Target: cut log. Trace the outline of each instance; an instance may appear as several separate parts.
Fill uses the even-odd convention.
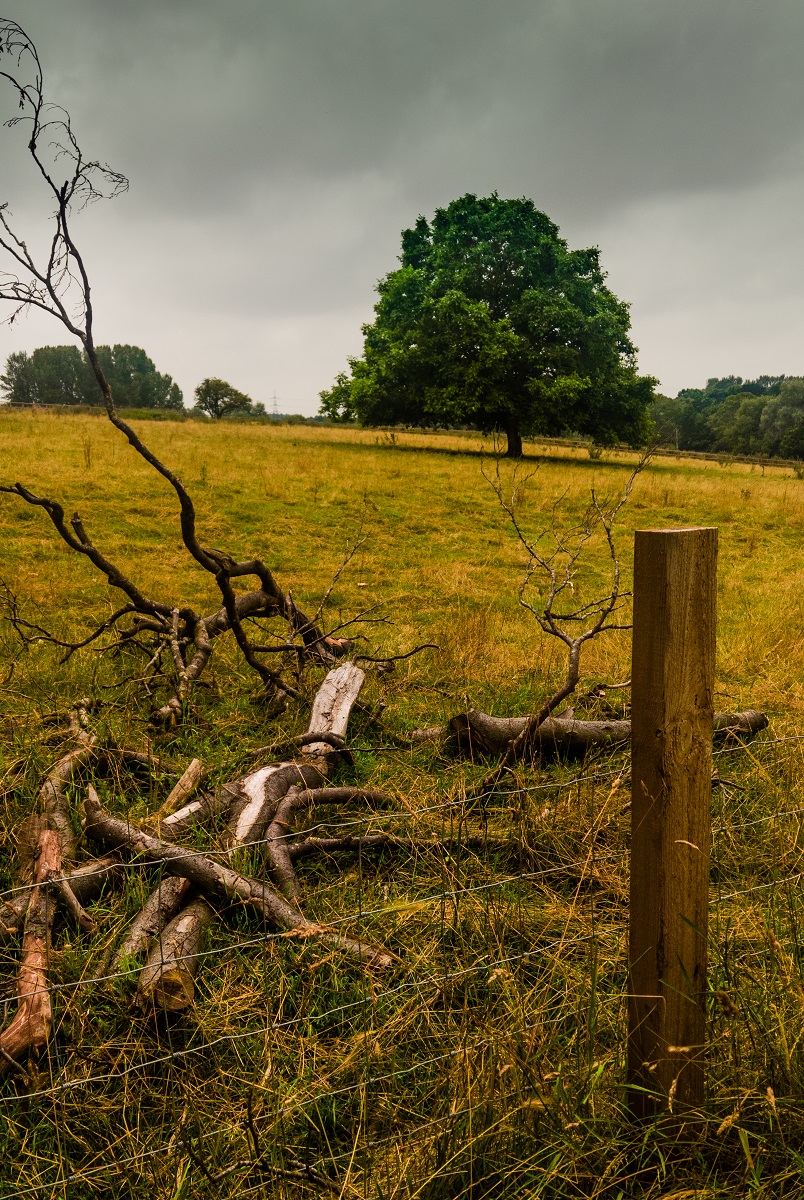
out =
[[[156,816],[156,820],[160,820],[183,808],[188,802],[201,780],[204,770],[201,760],[193,759],[171,791]]]
[[[194,997],[194,980],[200,960],[200,950],[205,932],[215,917],[215,912],[203,897],[196,896],[164,927],[154,943],[140,977],[137,1000],[141,1007],[174,1013],[182,1011],[192,1004]]]
[[[630,743],[631,720],[603,721],[586,721],[548,718],[532,733],[532,753],[543,758],[559,757],[582,758],[593,749]],[[451,718],[448,728],[447,748],[456,755],[494,756],[505,753],[511,741],[523,732],[530,717],[498,718],[472,708]],[[740,713],[715,713],[714,726],[714,743],[745,740],[754,736],[769,724],[766,715],[751,709]]]
[[[55,908],[54,897],[48,884],[51,877],[60,875],[61,865],[61,845],[58,833],[50,828],[41,831],[34,871],[34,884],[26,913],[21,960],[17,984],[18,1009],[13,1019],[0,1036],[0,1075],[29,1054],[38,1052],[47,1044],[52,1024],[52,1008],[48,982],[48,963],[51,931]]]
[[[97,802],[94,790],[90,788],[90,794],[85,803],[87,836],[109,847],[127,852],[154,863],[162,862],[168,872],[187,879],[211,901],[239,902],[251,908],[273,927],[299,937],[313,937],[325,944],[341,949],[367,965],[380,968],[390,966],[394,956],[370,944],[349,938],[337,931],[311,922],[263,881],[243,876],[199,853],[194,853],[132,827],[130,823],[106,813]]]
[[[107,973],[112,974],[123,969],[127,961],[149,951],[153,942],[178,912],[187,899],[192,887],[187,880],[177,876],[169,876],[162,879],[148,898],[132,924],[123,943],[109,962]]]

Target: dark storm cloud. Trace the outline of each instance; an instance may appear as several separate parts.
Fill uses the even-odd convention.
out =
[[[360,343],[359,326],[370,314],[374,281],[394,265],[401,227],[467,190],[530,196],[555,219],[573,244],[599,243],[615,289],[631,301],[642,366],[676,387],[717,369],[747,372],[745,339],[733,335],[736,307],[766,306],[754,315],[752,352],[768,355],[756,369],[797,370],[790,338],[803,309],[788,281],[801,269],[801,240],[796,236],[804,170],[804,76],[798,65],[804,37],[804,6],[796,0],[498,0],[226,0],[70,0],[8,0],[3,11],[26,26],[39,45],[50,95],[69,106],[85,147],[131,176],[130,196],[83,221],[96,270],[108,337],[141,341],[187,387],[205,373],[240,376],[234,382],[260,396],[275,386],[289,400],[312,400]],[[30,195],[14,157],[0,159],[0,192],[9,177],[27,213]],[[0,333],[0,356],[17,341],[41,342],[38,324],[21,335]],[[795,268],[773,249],[787,240]],[[774,236],[768,236],[765,210],[773,212]]]

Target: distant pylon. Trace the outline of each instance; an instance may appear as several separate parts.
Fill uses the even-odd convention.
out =
[[[272,397],[272,415],[275,417],[279,415],[277,404],[277,398],[278,400],[275,390]]]

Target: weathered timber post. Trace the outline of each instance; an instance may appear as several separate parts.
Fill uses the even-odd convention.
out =
[[[635,532],[633,652],[632,656],[632,795],[628,1073],[630,1109],[636,1117],[700,1106],[704,1098],[706,984],[714,668],[716,637],[716,582],[717,530],[712,527]]]

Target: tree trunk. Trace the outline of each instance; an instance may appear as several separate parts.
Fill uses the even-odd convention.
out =
[[[509,416],[506,420],[505,427],[505,431],[507,438],[507,444],[506,457],[516,459],[521,458],[523,454],[522,437],[516,420],[513,416]]]

